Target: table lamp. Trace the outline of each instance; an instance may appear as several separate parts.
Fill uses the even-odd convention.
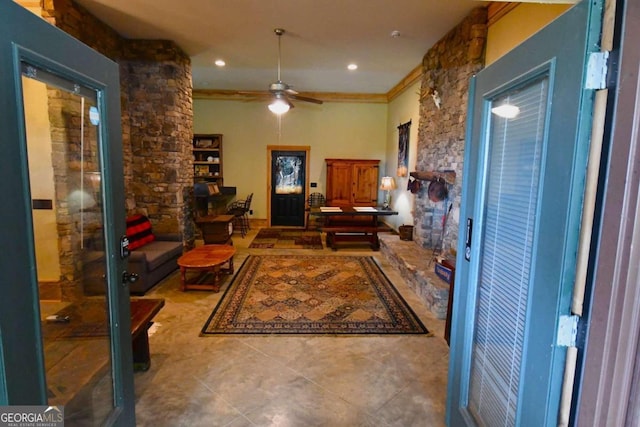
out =
[[[390,191],[396,188],[396,186],[394,178],[390,176],[386,176],[382,178],[381,183],[380,189],[386,191],[384,204],[383,205],[383,209],[390,209]]]

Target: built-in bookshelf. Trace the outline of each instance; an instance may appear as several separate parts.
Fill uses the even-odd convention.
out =
[[[193,140],[193,153],[194,159],[193,163],[194,173],[194,182],[208,182],[217,183],[220,188],[223,184],[223,165],[222,134],[195,134]]]

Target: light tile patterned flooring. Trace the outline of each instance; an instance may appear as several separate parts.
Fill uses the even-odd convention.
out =
[[[434,336],[401,335],[342,337],[312,336],[237,336],[199,337],[199,332],[230,281],[228,277],[220,293],[197,291],[179,292],[179,275],[175,272],[145,296],[166,298],[166,305],[155,318],[155,331],[150,338],[152,364],[149,371],[135,374],[137,424],[141,426],[280,426],[284,427],[315,426],[347,427],[358,426],[445,426],[444,418],[449,350],[443,337],[444,322],[433,317],[380,252],[373,252],[365,246],[345,247],[333,253],[330,249],[281,251],[247,248],[257,230],[251,230],[245,238],[235,233],[233,239],[238,252],[235,258],[236,272],[249,254],[281,254],[320,253],[374,256],[392,282]]]

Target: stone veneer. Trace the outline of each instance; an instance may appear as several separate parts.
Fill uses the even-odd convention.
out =
[[[450,286],[435,274],[434,254],[441,251],[447,254],[457,247],[459,221],[456,214],[460,207],[468,91],[471,77],[483,68],[487,23],[487,10],[483,6],[474,10],[458,25],[433,46],[424,56],[421,89],[416,168],[419,172],[455,171],[457,179],[453,185],[448,185],[449,195],[447,200],[433,203],[427,198],[428,181],[421,181],[420,191],[415,196],[413,241],[400,240],[397,235],[380,234],[381,251],[398,271],[426,307],[439,319],[446,319]],[[443,228],[443,220],[450,204],[453,208]],[[436,105],[434,98],[437,90],[440,106]]]
[[[456,215],[460,205],[468,90],[471,77],[483,68],[485,46],[487,27],[487,9],[483,6],[474,10],[458,25],[433,46],[423,57],[423,74],[421,86],[420,118],[419,122],[416,167],[416,171],[436,171],[453,170],[456,174],[456,181],[454,185],[448,185],[449,199],[442,202],[431,202],[426,195],[429,182],[423,181],[415,200],[414,215],[414,239],[421,247],[441,249],[446,253],[457,246],[459,220]],[[453,215],[449,215],[444,231],[443,220],[450,203],[453,207]],[[440,98],[440,108],[437,107],[432,96],[435,90]]]
[[[156,231],[163,232],[182,232],[186,221],[191,220],[183,216],[184,207],[183,188],[193,186],[192,148],[193,116],[190,58],[171,41],[132,40],[126,42],[121,62],[126,71],[122,80],[127,87],[131,158],[127,159],[132,171],[132,180],[128,182],[127,202],[132,211],[148,215]]]
[[[160,40],[129,40],[122,37],[83,8],[70,0],[43,0],[42,15],[46,20],[119,64],[120,72],[123,160],[126,207],[127,214],[142,213],[149,217],[156,232],[182,232],[186,247],[193,243],[195,231],[189,214],[190,202],[183,199],[184,189],[193,187],[191,144],[193,123],[191,68],[190,58],[172,41]],[[69,122],[69,109],[59,91],[49,92],[50,120],[59,124],[61,140],[52,135],[57,194],[66,194],[63,190],[71,187],[75,169],[74,155],[77,151]],[[57,206],[60,256],[62,275],[60,283],[64,300],[74,299],[82,272],[77,270],[79,265],[80,241],[72,241],[69,224],[75,222],[65,206]]]
[[[99,162],[97,156],[97,141],[96,128],[89,123],[89,102],[85,105],[83,113],[80,97],[63,90],[48,86],[47,91],[48,110],[52,149],[52,159],[55,193],[66,197],[54,197],[58,240],[58,249],[60,265],[59,296],[64,301],[73,301],[81,298],[83,294],[81,286],[83,282],[84,269],[82,248],[88,245],[95,236],[101,233],[102,217],[101,212],[93,210],[91,205],[84,206],[84,193],[81,197],[77,191],[81,189],[95,200],[99,200],[100,196],[99,181],[92,179],[99,170]],[[81,123],[84,115],[84,135],[81,135]],[[93,249],[103,250],[102,247]],[[98,244],[102,245],[100,238]]]
[[[446,319],[447,313],[449,292],[450,286],[435,274],[435,266],[429,261],[433,258],[431,250],[417,246],[415,242],[400,240],[397,235],[383,233],[379,235],[381,251],[389,261],[399,272],[409,286],[416,294],[424,305],[439,319]]]
[[[191,148],[193,121],[191,66],[190,59],[173,41],[159,40],[129,40],[122,37],[83,8],[70,0],[44,0],[42,14],[49,22],[118,63],[120,67],[123,152],[127,214],[142,213],[148,215],[156,229],[161,232],[181,232],[184,227],[182,187],[193,185]]]

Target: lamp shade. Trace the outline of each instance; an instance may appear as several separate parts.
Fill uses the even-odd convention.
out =
[[[384,176],[386,177],[382,177],[380,189],[389,191],[390,190],[396,189],[396,186],[394,178],[390,176]]]
[[[280,94],[276,94],[274,99],[272,103],[268,105],[269,110],[275,114],[280,115],[286,113],[290,109],[290,105],[288,101],[281,96]]]

